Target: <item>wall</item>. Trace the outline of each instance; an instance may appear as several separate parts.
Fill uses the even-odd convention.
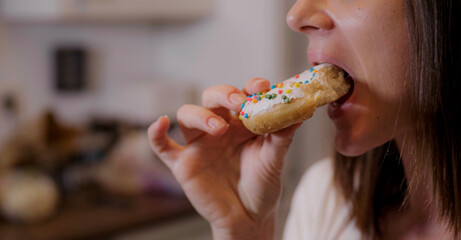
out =
[[[283,55],[285,51],[283,41],[284,13],[279,1],[259,0],[255,1],[233,0],[217,0],[213,15],[197,22],[177,24],[125,25],[75,25],[5,24],[1,33],[3,40],[2,55],[2,88],[13,88],[25,98],[23,102],[24,109],[23,117],[27,119],[35,116],[47,107],[56,108],[63,120],[74,121],[82,121],[90,115],[100,110],[95,102],[104,90],[111,86],[124,86],[138,82],[166,80],[176,82],[180,85],[187,83],[194,85],[199,92],[208,86],[226,83],[241,87],[250,78],[257,76],[280,80],[284,75]],[[92,70],[91,75],[95,81],[92,90],[84,94],[74,95],[58,95],[53,92],[51,81],[53,75],[50,60],[51,48],[61,44],[82,44],[89,47],[91,51]]]

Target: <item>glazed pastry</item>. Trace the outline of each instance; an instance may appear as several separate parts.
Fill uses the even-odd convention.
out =
[[[0,184],[1,195],[0,202],[0,206],[1,214],[7,219],[27,223],[35,223],[46,219],[54,214],[57,210],[59,199],[59,192],[57,186],[51,178],[44,174],[37,172],[21,170],[13,170],[5,175]]]
[[[337,100],[348,93],[350,86],[349,82],[345,79],[345,72],[339,67],[329,64],[320,64],[296,76],[275,85],[271,86],[271,89],[248,96],[246,102],[242,104],[242,109],[238,117],[243,121],[244,126],[252,132],[261,135],[277,131],[308,119],[312,117],[317,107],[333,102]]]

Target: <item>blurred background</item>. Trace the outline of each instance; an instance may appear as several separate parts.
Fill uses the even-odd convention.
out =
[[[241,87],[252,77],[263,77],[275,83],[309,68],[305,55],[307,37],[293,32],[285,25],[285,16],[294,1],[264,0],[0,0],[0,239],[212,239],[208,225],[193,209],[168,171],[149,149],[145,130],[158,116],[166,114],[174,121],[169,134],[179,142],[183,141],[175,122],[175,112],[184,103],[200,103],[201,92],[210,85],[229,84]],[[284,186],[277,231],[280,239],[294,189],[305,170],[314,162],[330,155],[332,148],[332,127],[326,116],[326,109],[320,109],[297,133],[288,157],[284,174]]]

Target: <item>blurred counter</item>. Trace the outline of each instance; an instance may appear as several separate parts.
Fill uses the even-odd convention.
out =
[[[136,126],[113,120],[95,120],[86,126],[69,126],[62,123],[50,112],[45,114],[27,127],[21,127],[6,143],[0,152],[0,240],[21,240],[25,239],[40,240],[52,240],[105,239],[135,231],[140,228],[163,225],[181,220],[185,217],[198,216],[170,172],[154,154],[150,148],[145,131],[146,126]],[[179,128],[173,126],[169,133],[174,138],[181,142]]]
[[[15,239],[52,240],[107,239],[127,231],[131,231],[154,224],[162,224],[181,219],[185,217],[197,215],[185,196],[156,196],[142,195],[123,199],[103,197],[90,202],[77,199],[64,203],[56,217],[42,223],[34,225],[21,225],[0,221],[0,239],[17,240]]]

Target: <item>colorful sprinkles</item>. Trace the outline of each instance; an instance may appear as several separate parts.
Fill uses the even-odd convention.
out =
[[[241,105],[242,109],[239,114],[239,120],[246,119],[250,117],[248,113],[244,111],[244,107],[249,104],[253,104],[257,103],[261,101],[272,101],[276,99],[282,103],[289,104],[293,98],[289,98],[297,95],[291,95],[295,89],[300,88],[303,84],[307,84],[314,79],[314,78],[319,71],[313,67],[304,73],[296,75],[292,78],[291,82],[287,81],[276,84],[271,86],[269,91],[258,92],[251,95],[247,96],[246,102]],[[306,79],[306,74],[307,76],[308,79]],[[299,90],[297,90],[299,94]]]

